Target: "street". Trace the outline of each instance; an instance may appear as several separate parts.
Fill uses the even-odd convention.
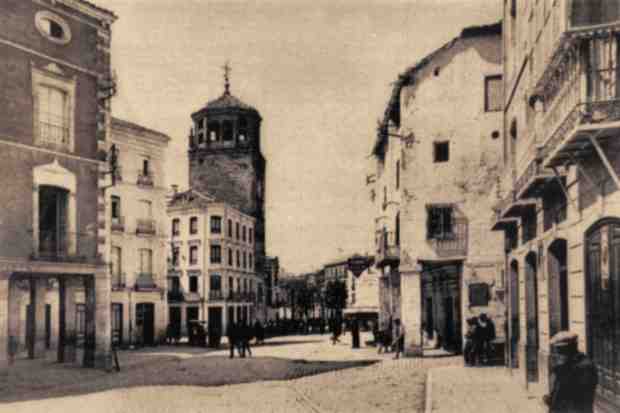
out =
[[[267,340],[265,345],[253,348],[253,358],[229,360],[227,349],[212,351],[187,347],[161,346],[157,348],[120,352],[121,373],[104,373],[99,371],[43,362],[36,367],[25,361],[17,362],[9,377],[7,385],[1,386],[0,399],[9,403],[0,406],[0,412],[52,412],[81,411],[87,406],[89,411],[113,412],[230,411],[276,412],[280,411],[339,412],[367,411],[371,409],[399,412],[423,411],[426,373],[429,367],[459,364],[460,360],[452,357],[416,360],[412,359],[391,360],[393,354],[377,355],[374,346],[352,351],[348,335],[338,344],[332,345],[327,335],[281,336]]]

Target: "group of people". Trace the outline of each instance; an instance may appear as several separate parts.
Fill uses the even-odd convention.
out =
[[[256,344],[263,344],[265,339],[265,330],[261,323],[257,320],[253,326],[244,322],[238,323],[232,322],[228,324],[226,334],[228,338],[230,355],[229,358],[234,358],[236,349],[240,358],[245,358],[246,354],[251,357],[252,353],[250,343],[254,338]]]
[[[472,317],[467,320],[467,331],[465,335],[464,360],[466,365],[471,366],[485,364],[489,364],[493,356],[493,348],[492,343],[496,336],[496,332],[494,323],[484,312],[477,317]]]
[[[390,351],[395,351],[394,359],[398,359],[402,355],[404,350],[405,328],[399,319],[395,319],[392,323],[391,319],[387,327],[383,330],[378,329],[378,324],[375,324],[373,331],[375,342],[378,348],[377,353],[386,353]]]

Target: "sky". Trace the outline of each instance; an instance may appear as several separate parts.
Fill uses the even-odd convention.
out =
[[[113,115],[168,134],[172,139],[167,155],[168,183],[188,188],[187,136],[191,125],[190,114],[223,93],[223,64],[231,62],[231,93],[258,109],[263,118],[262,131],[263,154],[267,161],[266,196],[266,232],[267,254],[280,257],[280,264],[289,272],[313,271],[331,260],[355,253],[373,253],[373,212],[365,179],[373,164],[369,156],[375,137],[377,121],[381,116],[391,91],[391,84],[403,70],[459,34],[463,27],[496,22],[501,18],[501,2],[496,0],[100,0],[90,0],[115,12],[120,17],[113,26],[112,61],[119,80],[119,92],[113,101]]]

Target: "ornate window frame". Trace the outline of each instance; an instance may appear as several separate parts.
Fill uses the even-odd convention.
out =
[[[32,86],[33,108],[33,126],[34,144],[38,146],[52,147],[51,149],[62,151],[74,152],[75,148],[75,98],[76,94],[77,80],[75,76],[69,76],[56,64],[52,63],[41,69],[31,63]],[[42,140],[39,127],[40,120],[39,118],[40,92],[43,87],[50,87],[60,90],[66,94],[67,100],[65,109],[67,122],[69,123],[69,132],[68,145],[58,145]]]
[[[45,10],[40,10],[35,15],[35,25],[40,34],[48,40],[54,43],[61,45],[65,45],[71,42],[72,38],[72,33],[69,24],[61,17],[49,11]],[[44,20],[48,20],[58,25],[62,30],[63,38],[59,38],[49,35],[46,31],[44,27]]]

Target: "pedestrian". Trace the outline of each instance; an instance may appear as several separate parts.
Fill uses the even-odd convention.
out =
[[[399,359],[400,355],[404,353],[404,349],[405,329],[401,323],[399,318],[394,321],[394,336],[395,338],[392,344],[395,349],[395,354],[394,359]]]
[[[477,317],[472,317],[467,319],[467,330],[465,336],[464,357],[464,361],[466,366],[472,366],[476,365],[477,357],[477,348],[479,341],[479,336],[478,321]]]
[[[234,353],[235,349],[238,345],[238,331],[237,327],[234,322],[235,321],[231,321],[227,326],[226,333],[228,339],[230,354],[229,358],[233,359],[234,357]]]
[[[598,381],[596,369],[588,357],[578,351],[578,334],[564,331],[555,335],[550,341],[551,353],[553,364],[552,371],[554,378],[551,388],[551,392],[543,397],[544,402],[548,405],[550,413],[592,413],[596,386]]]
[[[240,332],[239,337],[240,348],[241,358],[245,358],[247,352],[250,357],[252,357],[251,347],[250,346],[250,342],[252,338],[252,328],[244,321],[240,328]]]
[[[254,334],[256,338],[256,344],[262,344],[264,343],[265,335],[265,330],[262,324],[259,320],[256,320],[254,326]]]
[[[478,319],[479,341],[477,357],[482,364],[488,364],[492,356],[492,342],[496,337],[496,332],[494,323],[485,313],[481,313]]]

